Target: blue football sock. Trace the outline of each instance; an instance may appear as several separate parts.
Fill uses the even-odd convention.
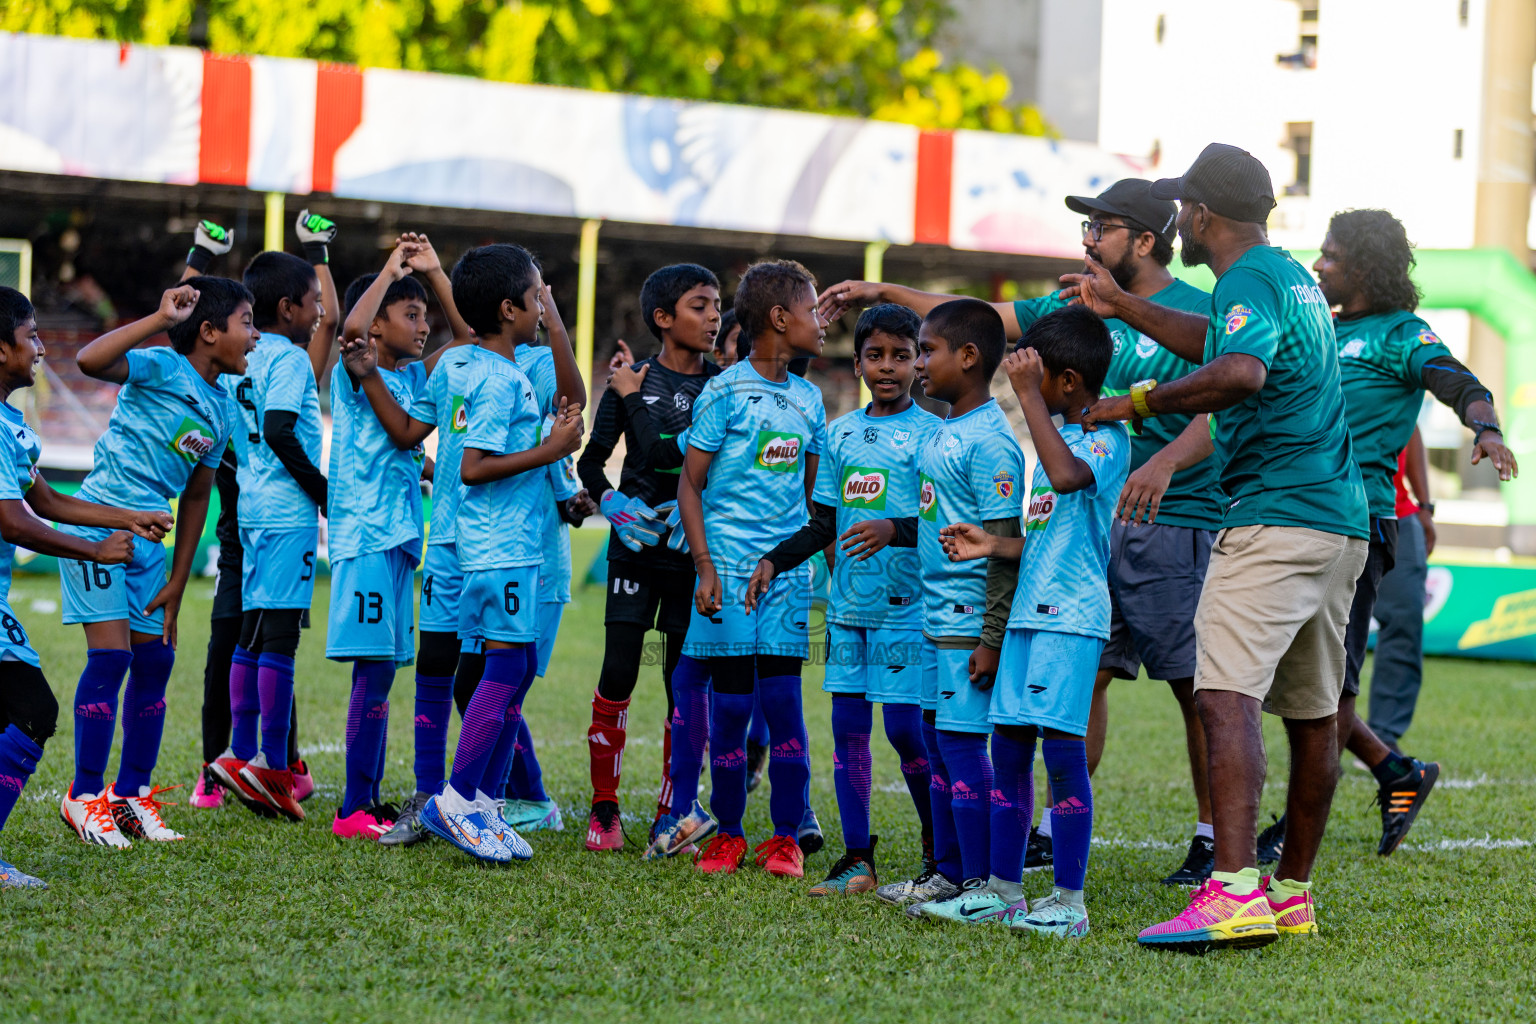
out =
[[[743,836],[742,821],[747,799],[745,737],[752,711],[752,697],[748,694],[722,693],[711,693],[709,713],[710,724],[709,743],[711,758],[711,783],[710,808],[719,825],[720,834]]]
[[[175,657],[174,648],[158,639],[134,645],[123,702],[122,721],[123,742],[116,791],[121,795],[137,795],[141,788],[149,787],[158,758],[163,733],[166,709],[165,696]]]
[[[761,706],[769,727],[770,743],[768,774],[771,787],[770,812],[776,835],[795,837],[805,816],[810,768],[807,732],[803,717],[802,684],[800,675],[764,677],[757,681],[756,689],[761,695]],[[865,750],[869,746],[866,735]]]
[[[994,785],[991,796],[991,856],[990,873],[1003,881],[1021,882],[1025,852],[1033,816],[1033,766],[1035,747],[1033,736],[1026,742],[1010,738],[1000,733],[994,733],[992,740],[992,759],[994,771]]]
[[[395,671],[394,661],[358,660],[353,662],[353,674],[346,735],[346,781],[340,816],[344,818],[376,802],[374,795],[387,726],[387,700]]]
[[[990,794],[993,787],[992,766],[987,751],[987,734],[938,731],[938,739],[950,776],[951,810],[959,843],[964,879],[986,879],[990,873]]]
[[[43,753],[42,748],[16,725],[10,724],[0,735],[0,830],[3,828],[23,789],[34,772]]]
[[[538,759],[531,733],[519,707],[519,728],[514,747],[514,753],[509,771],[508,784],[504,792],[505,798],[539,802],[544,802],[550,799],[543,785],[541,764]]]
[[[831,717],[834,745],[834,782],[846,850],[862,850],[869,846],[870,820],[871,766],[870,737],[872,729],[873,707],[863,696],[833,693]]]
[[[483,785],[487,767],[506,722],[506,714],[514,699],[528,661],[521,647],[487,650],[482,677],[464,711],[459,740],[453,761],[449,782],[457,793],[468,799],[474,799],[475,791]]]
[[[479,788],[489,796],[499,797],[506,781],[518,736],[523,724],[521,705],[534,680],[537,667],[537,649],[535,644],[522,644],[507,650],[521,654],[521,670],[516,679],[511,697],[503,713],[503,727],[487,762],[484,775]]]
[[[672,813],[680,817],[689,813],[696,798],[710,729],[710,679],[705,662],[682,654],[672,674],[674,709],[671,724],[672,755],[670,769],[672,789]]]
[[[947,879],[956,884],[964,881],[960,849],[953,815],[949,775],[934,723],[924,720],[923,731],[930,769],[930,799],[932,818],[934,856],[938,869]]]
[[[754,701],[752,714],[747,735],[747,742],[756,746],[767,747],[770,741],[769,726],[766,718],[763,713],[760,692],[755,690],[753,696]]]
[[[258,674],[259,670],[258,656],[241,646],[236,646],[232,655],[229,684],[231,719],[231,737],[230,750],[237,759],[248,761],[254,757],[258,751],[258,728],[260,707]]]
[[[1055,805],[1051,808],[1054,880],[1057,887],[1075,891],[1083,891],[1090,851],[1093,820],[1093,801],[1084,740],[1048,739],[1043,740],[1043,756]]]
[[[413,721],[415,756],[413,767],[418,791],[435,794],[441,792],[444,781],[448,730],[452,709],[453,676],[431,677],[418,674],[416,678],[416,690]]]
[[[260,701],[260,722],[261,750],[266,756],[268,766],[279,770],[288,767],[289,733],[292,722],[294,697],[294,658],[274,653],[262,653],[258,658],[257,678]]]
[[[74,711],[76,767],[71,790],[75,796],[103,793],[105,787],[104,775],[110,753],[117,714],[119,691],[133,657],[131,651],[116,649],[88,649],[85,668],[77,685]]]
[[[378,742],[378,754],[370,788],[370,805],[376,805],[382,802],[381,788],[382,780],[385,774],[388,745],[388,732],[390,713],[390,702],[386,699],[379,707],[382,718],[382,725]],[[391,673],[391,682],[394,677]]]
[[[930,791],[931,779],[929,762],[923,738],[923,726],[920,707],[915,704],[899,704],[889,703],[882,706],[882,714],[886,736],[898,755],[902,774],[912,799],[924,834],[931,834],[933,818]]]

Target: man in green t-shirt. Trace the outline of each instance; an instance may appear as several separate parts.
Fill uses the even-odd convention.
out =
[[[1108,718],[1107,689],[1111,678],[1136,679],[1144,663],[1150,677],[1168,682],[1182,710],[1197,806],[1196,826],[1185,862],[1164,882],[1197,886],[1210,874],[1213,850],[1204,735],[1193,697],[1196,654],[1194,619],[1215,531],[1221,524],[1224,501],[1218,486],[1208,420],[1205,415],[1172,415],[1146,421],[1132,439],[1131,471],[1119,503],[1124,512],[1112,530],[1110,571],[1111,633],[1100,660],[1087,734],[1088,770],[1093,773],[1103,753]],[[1082,242],[1087,257],[1105,266],[1121,289],[1162,305],[1208,314],[1210,294],[1174,278],[1167,268],[1173,257],[1175,203],[1151,197],[1149,180],[1124,178],[1097,196],[1067,196],[1064,203],[1072,212],[1084,215]],[[1169,380],[1194,372],[1198,364],[1183,359],[1122,321],[1109,319],[1114,354],[1101,394],[1126,394],[1133,382],[1150,378]],[[849,308],[893,301],[923,313],[952,297],[888,284],[846,280],[823,291],[822,312],[832,320]],[[1069,304],[1069,299],[1059,291],[1037,298],[994,304],[1014,342],[1038,319]],[[1044,866],[1051,858],[1051,811],[1048,807],[1030,837],[1025,866]]]
[[[1346,661],[1343,692],[1338,707],[1338,739],[1376,775],[1382,822],[1378,854],[1389,855],[1403,840],[1438,777],[1439,766],[1392,752],[1355,713],[1360,674],[1380,582],[1395,563],[1399,530],[1393,481],[1399,454],[1412,436],[1426,390],[1452,409],[1474,434],[1473,464],[1488,458],[1506,481],[1518,471],[1513,455],[1504,444],[1490,393],[1414,312],[1421,296],[1410,275],[1415,261],[1403,225],[1387,211],[1364,209],[1335,214],[1313,268],[1326,301],[1338,310],[1334,323],[1347,423],[1369,502],[1370,538],[1366,567],[1357,582],[1345,638]],[[1286,818],[1282,817],[1258,837],[1259,862],[1276,860],[1283,849]]]
[[[1368,507],[1348,432],[1328,304],[1307,271],[1283,250],[1269,246],[1264,224],[1274,205],[1274,189],[1263,163],[1238,148],[1212,143],[1182,177],[1155,182],[1152,195],[1181,200],[1178,227],[1185,264],[1208,263],[1217,279],[1209,318],[1165,307],[1122,291],[1104,268],[1090,261],[1085,274],[1066,276],[1067,291],[1102,315],[1119,317],[1201,368],[1177,381],[1138,381],[1127,396],[1099,400],[1086,421],[1141,420],[1169,413],[1216,413],[1215,447],[1228,502],[1195,618],[1199,656],[1194,688],[1207,739],[1215,836],[1215,870],[1180,916],[1141,931],[1139,942],[1159,948],[1198,950],[1265,945],[1282,933],[1314,933],[1317,928],[1309,878],[1326,823],[1337,778],[1336,715],[1344,671],[1343,639],[1353,592],[1367,555]],[[1291,750],[1288,838],[1274,877],[1261,887],[1255,853],[1258,809],[1265,772],[1261,709],[1284,717]]]

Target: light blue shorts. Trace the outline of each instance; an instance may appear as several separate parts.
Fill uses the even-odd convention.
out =
[[[273,609],[309,609],[313,598],[318,531],[318,527],[293,530],[283,529],[243,528],[239,530],[243,554],[241,589],[242,606],[244,610]]]
[[[797,571],[775,579],[751,614],[743,607],[749,577],[720,576],[722,608],[712,616],[700,615],[695,604],[690,606],[690,621],[682,653],[698,659],[766,654],[804,659],[809,657],[810,583],[809,573]]]
[[[924,636],[922,650],[922,677],[921,704],[923,710],[936,710],[935,726],[942,731],[989,734],[992,730],[988,718],[992,695],[971,682],[969,676],[970,650],[941,649]]]
[[[538,565],[470,571],[466,573],[459,608],[459,633],[461,638],[510,643],[536,643],[539,637]]]
[[[546,674],[555,645],[563,614],[565,602],[559,601],[540,602],[538,609],[537,669],[536,676],[543,678]]]
[[[463,590],[464,576],[459,566],[456,544],[427,545],[422,570],[420,613],[420,629],[424,632],[458,633],[459,628],[459,606]]]
[[[871,702],[917,704],[920,698],[922,677],[922,634],[920,629],[893,629],[853,626],[828,622],[824,690],[833,693],[863,694]]]
[[[1095,680],[1105,640],[1072,633],[1009,628],[1005,633],[996,685],[993,690],[989,718],[991,723],[1049,728],[1075,736],[1086,736]]]
[[[31,646],[25,630],[11,608],[6,597],[0,596],[0,660],[17,660],[36,667],[41,665],[39,655]]]
[[[386,550],[333,561],[326,656],[334,660],[374,659],[395,661],[398,666],[414,662],[414,611],[413,578],[417,554],[410,548],[403,545]]]
[[[65,624],[128,620],[131,630],[152,635],[163,632],[164,614],[161,608],[148,615],[145,609],[167,582],[168,554],[163,544],[135,535],[133,560],[127,564],[109,565],[70,559],[59,559],[63,611],[62,620]],[[100,541],[115,531],[106,528],[59,525],[60,531],[90,541]]]

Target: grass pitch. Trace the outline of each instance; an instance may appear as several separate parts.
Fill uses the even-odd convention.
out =
[[[0,1020],[766,1020],[1158,1020],[1445,1021],[1536,1019],[1536,925],[1528,908],[1536,879],[1536,666],[1432,660],[1409,750],[1443,762],[1441,780],[1404,847],[1388,860],[1374,854],[1379,829],[1369,774],[1346,766],[1316,879],[1322,935],[1248,952],[1189,957],[1137,949],[1135,931],[1178,911],[1186,895],[1156,881],[1180,862],[1194,819],[1177,709],[1161,683],[1116,683],[1109,746],[1096,780],[1097,832],[1087,886],[1093,933],[1076,943],[1025,938],[1002,929],[917,923],[867,897],[815,901],[803,895],[841,851],[830,765],[829,705],[816,668],[806,672],[806,702],[813,754],[813,800],[829,839],[802,883],[773,879],[750,867],[734,878],[702,878],[684,861],[642,865],[638,858],[658,782],[663,701],[657,656],[644,669],[631,714],[623,798],[631,844],[620,854],[592,855],[582,848],[588,788],[585,731],[602,648],[602,590],[581,587],[567,611],[550,677],[536,685],[525,706],[552,794],[568,810],[564,834],[533,834],[534,860],[505,867],[480,865],[438,841],[399,851],[333,839],[328,826],[342,786],[347,671],[323,658],[324,611],[299,650],[300,742],[320,787],[301,826],[258,820],[235,803],[210,813],[176,805],[165,816],[189,841],[120,851],[82,846],[58,819],[57,802],[71,775],[70,698],[85,656],[82,633],[32,603],[58,600],[57,581],[21,576],[11,592],[65,711],[39,771],[0,839],[8,858],[52,883],[49,892],[0,897]],[[200,764],[199,705],[211,582],[189,587],[158,781],[191,783]],[[876,729],[873,813],[882,881],[906,877],[920,862],[916,822],[893,754]],[[410,793],[412,672],[397,675],[387,789],[397,799]],[[1266,723],[1272,758],[1264,817],[1280,808],[1287,754],[1274,721]],[[768,835],[766,785],[750,801],[746,827],[752,843]],[[599,534],[576,531],[576,565],[587,565]],[[1031,896],[1049,891],[1049,872],[1025,876]]]

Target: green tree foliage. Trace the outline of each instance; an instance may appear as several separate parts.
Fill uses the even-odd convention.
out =
[[[1048,130],[1035,108],[1009,102],[1010,82],[1003,73],[945,61],[934,42],[951,11],[949,0],[677,0],[629,4],[616,0],[11,0],[0,9],[0,29],[159,44],[203,45],[215,51],[317,59],[377,67],[446,72],[498,80],[739,103],[884,119],[933,128],[974,128],[1040,135]]]

